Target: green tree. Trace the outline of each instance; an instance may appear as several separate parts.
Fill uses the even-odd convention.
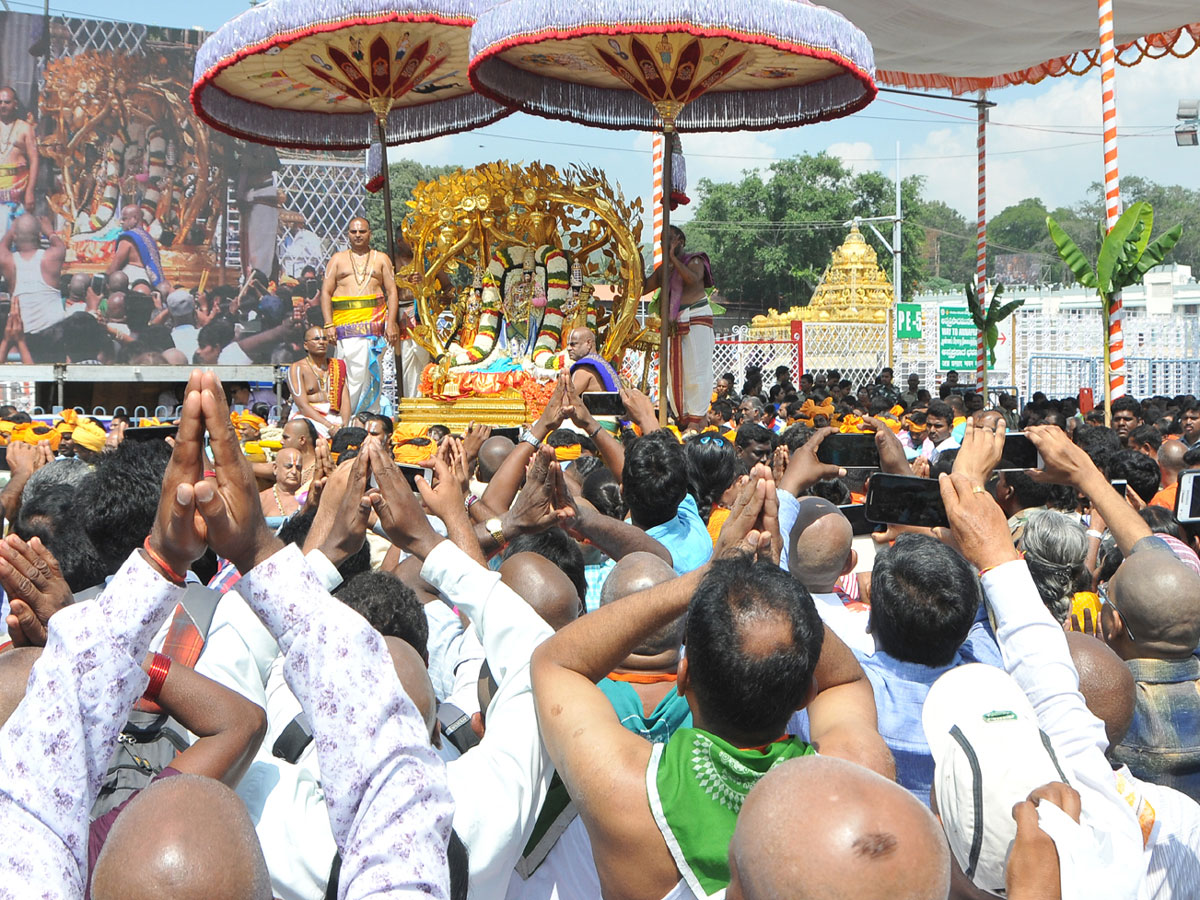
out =
[[[1191,189],[1176,185],[1163,185],[1141,177],[1121,177],[1120,186],[1121,198],[1126,208],[1137,202],[1149,202],[1160,219],[1182,225],[1182,236],[1172,251],[1172,261],[1179,264],[1191,266],[1194,274],[1200,275],[1200,189]],[[1105,218],[1103,185],[1097,182],[1090,187],[1087,199],[1074,207],[1074,212],[1091,232],[1081,247],[1090,256],[1095,256],[1098,242],[1095,223]],[[1077,233],[1061,221],[1055,213],[1055,218],[1073,238]]]
[[[813,155],[806,154],[772,163],[768,180],[756,172],[744,172],[739,182],[701,181],[698,188],[699,199],[692,225],[686,226],[689,248],[708,252],[721,293],[748,314],[807,303],[833,253],[846,236],[845,222],[854,217],[888,215],[894,208],[894,182],[877,172],[856,175],[837,158],[824,153]],[[925,231],[918,225],[906,223],[902,233],[902,271],[906,294],[913,289],[926,270],[921,251]],[[921,178],[909,178],[901,184],[904,208],[920,204]],[[890,273],[892,258],[867,227],[862,231],[878,252],[881,265]],[[891,238],[886,226],[880,229]]]
[[[394,226],[398,229],[410,209],[406,202],[412,199],[413,190],[419,183],[434,179],[457,170],[456,166],[433,166],[406,159],[390,161],[389,170]],[[367,196],[364,205],[364,213],[372,232],[372,247],[386,253],[387,247],[383,195],[382,191]]]
[[[1049,213],[1042,201],[1037,198],[1028,198],[1006,208],[992,218],[987,227],[987,235],[988,243],[995,246],[999,251],[1036,252],[1043,248],[1047,236],[1045,221]]]
[[[922,201],[905,211],[907,221],[922,228],[924,235],[923,249],[928,275],[926,281],[917,287],[933,290],[945,290],[963,283],[974,276],[976,255],[975,226],[967,222],[963,215],[942,201]]]

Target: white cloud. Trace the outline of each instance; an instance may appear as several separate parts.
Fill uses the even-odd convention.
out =
[[[855,142],[838,142],[830,144],[825,151],[829,155],[839,157],[847,167],[856,174],[868,171],[879,171],[882,167],[871,144],[865,141]]]

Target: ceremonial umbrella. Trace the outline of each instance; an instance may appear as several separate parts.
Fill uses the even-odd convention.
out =
[[[470,36],[470,82],[478,93],[530,113],[608,128],[671,132],[772,129],[817,122],[848,115],[867,105],[875,96],[873,50],[863,33],[842,15],[804,0],[678,0],[669,4],[615,0],[550,4],[540,0],[506,0],[480,13]],[[660,420],[666,422],[668,346],[665,332],[670,291],[669,204],[663,209],[659,370]],[[671,153],[664,156],[663,181],[671,186]]]
[[[374,141],[382,145],[385,212],[389,253],[394,259],[394,234],[386,152],[387,144],[416,141],[458,132],[495,121],[510,111],[472,92],[467,79],[469,31],[475,20],[474,0],[341,0],[337,4],[313,0],[266,0],[226,23],[203,43],[196,58],[191,101],[199,117],[209,125],[235,137],[281,147],[336,150],[367,149]]]

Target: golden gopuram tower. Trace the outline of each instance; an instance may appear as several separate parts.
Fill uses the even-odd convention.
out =
[[[780,312],[772,307],[767,314],[753,317],[749,329],[750,338],[787,339],[793,321],[805,322],[804,369],[834,368],[863,377],[873,375],[888,362],[889,313],[893,305],[894,293],[892,281],[879,265],[876,252],[855,225],[844,241],[835,251],[809,303]]]

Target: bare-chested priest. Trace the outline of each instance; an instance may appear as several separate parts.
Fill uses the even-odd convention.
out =
[[[328,341],[322,328],[315,326],[306,330],[304,344],[306,358],[290,365],[288,372],[288,384],[292,394],[293,404],[289,419],[305,418],[312,422],[322,437],[328,437],[340,427],[350,423],[350,403],[346,364],[343,360],[330,358],[327,354]]]
[[[35,214],[35,183],[37,179],[39,160],[35,133],[32,125],[20,115],[20,105],[15,89],[4,84],[0,89],[0,234],[6,233],[15,219],[24,212]]]
[[[399,335],[397,315],[398,297],[392,264],[387,255],[370,248],[370,226],[364,218],[356,217],[350,221],[348,229],[349,249],[333,254],[327,265],[320,300],[326,339],[336,339],[338,355],[346,364],[351,416],[366,411],[380,412],[382,382],[381,365],[382,354],[393,352]]]
[[[573,330],[568,337],[567,352],[571,362],[569,369],[574,390],[578,393],[591,392],[612,392],[619,391],[621,387],[619,376],[612,366],[598,354],[595,334],[589,329],[581,327]]]

